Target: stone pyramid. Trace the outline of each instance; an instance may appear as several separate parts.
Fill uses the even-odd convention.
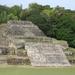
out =
[[[25,50],[27,51],[27,54],[32,66],[70,66],[70,64],[67,59],[63,51],[63,47],[62,46],[58,44],[54,44],[52,40],[52,38],[50,38],[46,37],[44,33],[35,25],[31,22],[27,21],[10,21],[10,23],[9,21],[4,29],[3,28],[3,33],[9,41],[9,42],[6,43],[10,43],[10,41],[15,44],[16,49],[24,45]],[[24,44],[23,43],[24,41]]]

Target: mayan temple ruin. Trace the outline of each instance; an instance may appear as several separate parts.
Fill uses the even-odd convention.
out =
[[[70,66],[70,64],[67,59],[63,51],[65,47],[63,46],[65,45],[62,45],[53,41],[53,38],[46,37],[44,33],[35,25],[31,22],[27,21],[9,21],[8,23],[0,26],[0,64],[11,64],[9,65],[13,64],[11,65],[16,64],[22,64],[36,66]]]

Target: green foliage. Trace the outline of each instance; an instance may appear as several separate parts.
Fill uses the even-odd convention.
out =
[[[0,23],[4,23],[7,22],[7,12],[6,11],[2,11],[1,13],[0,11]]]
[[[11,14],[12,12],[13,15],[18,17],[19,20],[20,18],[20,14],[22,10],[22,7],[20,6],[14,5],[16,6],[14,6],[9,9],[9,13]]]
[[[18,20],[18,17],[14,15],[12,13],[8,15],[8,20]]]
[[[26,17],[28,17],[29,13],[27,10],[22,10],[20,14],[20,19],[22,20],[26,20]]]

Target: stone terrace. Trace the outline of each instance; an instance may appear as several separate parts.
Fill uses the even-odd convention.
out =
[[[5,48],[1,46],[4,46],[8,48],[4,51],[4,53],[7,49],[10,51],[6,53],[8,54],[2,55],[0,55],[0,60],[2,64],[3,60],[5,63],[5,60],[7,64],[7,62],[10,63],[10,64],[14,63],[18,64],[18,63],[22,64],[26,63],[27,60],[30,64],[31,61],[31,65],[34,66],[70,66],[70,64],[67,59],[63,51],[63,47],[61,45],[54,42],[53,42],[52,38],[50,38],[46,37],[42,31],[35,25],[31,22],[27,21],[10,21],[5,25],[4,25],[0,31],[0,50],[3,51],[4,49],[2,48]],[[10,61],[8,62],[8,58]],[[28,59],[23,59],[26,58]]]

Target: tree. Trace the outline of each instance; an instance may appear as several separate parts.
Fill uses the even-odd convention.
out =
[[[4,23],[7,22],[7,15],[6,11],[2,11],[1,13],[0,11],[0,23]]]
[[[22,7],[20,6],[14,5],[16,6],[11,7],[9,10],[9,14],[13,13],[12,14],[18,17],[19,20],[20,18],[20,14],[22,10]]]
[[[20,14],[20,19],[22,20],[26,20],[26,19],[30,14],[30,12],[26,9],[27,10],[22,10]]]
[[[8,20],[18,20],[18,17],[11,13],[11,14],[8,15]]]

